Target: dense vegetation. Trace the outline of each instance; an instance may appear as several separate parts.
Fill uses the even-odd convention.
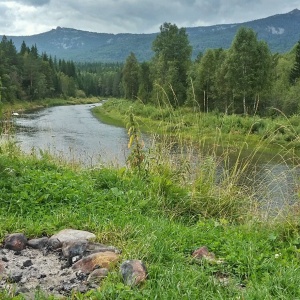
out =
[[[60,97],[83,97],[87,96],[122,97],[134,100],[138,99],[145,103],[151,103],[155,105],[188,106],[204,112],[213,112],[255,114],[273,116],[279,110],[288,116],[299,112],[299,73],[300,45],[296,45],[288,54],[272,54],[265,42],[259,41],[253,30],[248,28],[240,28],[228,50],[218,49],[208,49],[204,54],[200,53],[195,61],[191,60],[192,47],[189,43],[188,36],[183,28],[179,29],[176,25],[166,23],[161,26],[160,31],[153,43],[154,57],[150,61],[139,63],[134,53],[130,54],[124,64],[85,63],[77,64],[73,62],[50,57],[45,53],[39,54],[36,46],[29,47],[23,42],[19,53],[11,41],[4,36],[0,44],[0,76],[2,101],[11,103],[17,100],[38,101],[43,98]]]

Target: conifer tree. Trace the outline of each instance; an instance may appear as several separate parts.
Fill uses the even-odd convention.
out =
[[[295,61],[292,70],[291,68],[290,78],[290,82],[291,84],[295,84],[297,80],[300,76],[300,39],[297,44],[296,49]]]

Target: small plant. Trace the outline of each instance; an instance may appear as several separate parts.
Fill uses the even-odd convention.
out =
[[[135,168],[141,169],[141,166],[145,158],[145,155],[143,150],[144,146],[144,143],[141,137],[141,132],[140,134],[139,126],[135,119],[134,115],[131,111],[129,114],[129,121],[127,125],[129,140],[128,144],[128,148],[131,149],[131,153],[129,155],[127,159],[127,163],[128,163],[130,167]]]

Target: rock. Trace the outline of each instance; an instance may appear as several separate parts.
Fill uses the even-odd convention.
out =
[[[11,274],[9,277],[9,281],[13,283],[17,283],[21,281],[22,277],[22,273],[14,273],[16,274]]]
[[[5,239],[4,244],[4,246],[5,248],[16,251],[20,251],[24,249],[25,249],[27,243],[27,239],[25,235],[21,233],[16,233],[8,235]]]
[[[216,263],[218,264],[224,262],[221,260],[217,260],[214,253],[213,252],[209,252],[207,247],[205,246],[203,246],[194,251],[192,255],[193,257],[194,258],[198,260],[205,260],[211,263]]]
[[[50,238],[48,241],[48,245],[51,249],[56,250],[56,249],[61,248],[63,243],[59,240],[56,238]]]
[[[63,243],[62,246],[62,252],[65,258],[72,258],[78,256],[82,256],[86,250],[88,245],[88,242],[85,240],[79,240],[77,241],[68,241]]]
[[[84,240],[88,240],[95,239],[96,237],[94,234],[87,231],[78,230],[70,229],[65,229],[63,230],[62,230],[56,234],[50,237],[49,242],[51,243],[53,240],[57,241],[57,240],[61,242],[62,243],[69,241],[73,241],[78,240],[76,241]]]
[[[108,269],[115,265],[116,263],[119,259],[119,255],[113,252],[107,251],[106,252],[102,252],[91,254],[88,256],[83,258],[75,263],[72,268],[75,270],[80,270],[85,273],[91,273],[94,269],[99,268],[106,268]]]
[[[108,269],[106,268],[99,268],[101,269],[96,269],[90,273],[90,274],[87,279],[88,282],[100,282],[103,278],[107,277],[108,273]]]
[[[23,267],[29,267],[33,265],[32,260],[30,259],[27,260],[23,262]]]
[[[120,252],[122,251],[113,246],[108,246],[103,244],[97,243],[95,243],[89,242],[86,250],[92,253],[102,252],[111,251],[109,252],[114,252],[118,254],[122,253]]]
[[[38,238],[29,240],[26,244],[32,248],[36,249],[40,249],[44,248],[48,246],[48,242],[49,238],[47,237],[41,237],[43,238]]]
[[[143,262],[140,260],[128,260],[124,262],[123,262],[120,267],[120,272],[123,278],[125,284],[130,286],[134,286],[138,285],[146,280],[147,275],[147,271],[145,266]]]

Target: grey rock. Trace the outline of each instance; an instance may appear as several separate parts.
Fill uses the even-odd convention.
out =
[[[65,258],[72,258],[78,256],[82,256],[86,250],[88,245],[88,242],[85,240],[78,240],[76,241],[69,241],[63,242],[62,248],[62,252]]]
[[[130,286],[134,286],[138,285],[146,280],[147,275],[147,271],[145,266],[143,262],[140,260],[128,260],[124,262],[123,262],[120,267],[120,272],[123,278],[123,280],[125,284]]]
[[[16,274],[11,274],[9,277],[9,281],[13,283],[17,283],[21,281],[22,277],[22,273],[14,273]]]
[[[50,240],[56,239],[60,241],[62,243],[69,241],[71,241],[78,240],[76,241],[83,240],[88,240],[95,239],[96,237],[94,234],[87,231],[78,230],[70,229],[65,229],[50,237]]]
[[[87,251],[88,251],[92,254],[93,253],[102,252],[111,251],[109,252],[114,252],[118,254],[122,253],[120,252],[122,251],[113,246],[108,246],[103,244],[97,243],[95,243],[89,242],[87,246],[86,252]]]
[[[48,246],[52,249],[54,250],[62,247],[62,243],[59,239],[51,237],[48,241]]]
[[[47,247],[48,245],[49,238],[47,237],[41,237],[43,238],[38,238],[29,240],[26,244],[32,248],[37,249],[41,249]]]

